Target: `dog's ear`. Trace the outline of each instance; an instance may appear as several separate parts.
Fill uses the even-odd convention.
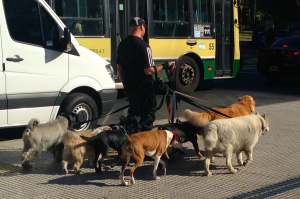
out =
[[[266,116],[266,113],[265,113],[261,116],[260,117],[262,125],[262,130],[265,131],[269,131],[269,124],[268,120]]]

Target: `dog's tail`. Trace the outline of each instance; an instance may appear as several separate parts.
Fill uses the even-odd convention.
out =
[[[73,139],[77,139],[81,137],[75,132],[68,130],[65,134],[63,140],[62,140],[64,145],[66,146],[70,146],[69,147],[73,145],[72,142]]]
[[[132,141],[130,137],[130,135],[126,134],[125,137],[126,135],[126,139],[124,143],[123,142],[123,147],[125,150],[125,151],[129,152],[133,151],[131,149],[131,141]]]
[[[29,122],[27,128],[29,128],[31,130],[35,129],[33,128],[39,125],[40,123],[39,119],[35,118],[32,118]]]
[[[188,109],[186,109],[183,114],[186,120],[190,122],[192,124],[196,126],[203,127],[212,120],[212,117],[210,113],[208,112],[201,112],[203,113],[194,112]]]
[[[91,138],[90,137],[82,136],[84,135],[79,135],[82,139],[87,141],[91,141]]]

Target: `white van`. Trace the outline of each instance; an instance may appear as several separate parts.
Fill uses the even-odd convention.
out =
[[[79,45],[75,38],[71,35],[68,29],[44,0],[0,0],[0,60],[1,64],[0,75],[0,128],[27,125],[28,121],[33,117],[38,118],[42,122],[47,122],[56,118],[59,113],[66,111],[77,113],[81,121],[91,120],[109,112],[115,104],[117,97],[117,91],[115,88],[115,83],[112,77],[114,73],[110,63],[91,51]],[[90,128],[97,123],[97,119],[84,124],[79,129],[85,129]]]

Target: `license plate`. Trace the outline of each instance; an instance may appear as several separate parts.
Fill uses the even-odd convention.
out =
[[[269,66],[269,71],[278,71],[278,66]]]

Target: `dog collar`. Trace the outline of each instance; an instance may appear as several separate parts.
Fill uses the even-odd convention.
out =
[[[171,141],[170,144],[172,144],[174,142],[175,138],[175,131],[172,131],[173,136]]]

